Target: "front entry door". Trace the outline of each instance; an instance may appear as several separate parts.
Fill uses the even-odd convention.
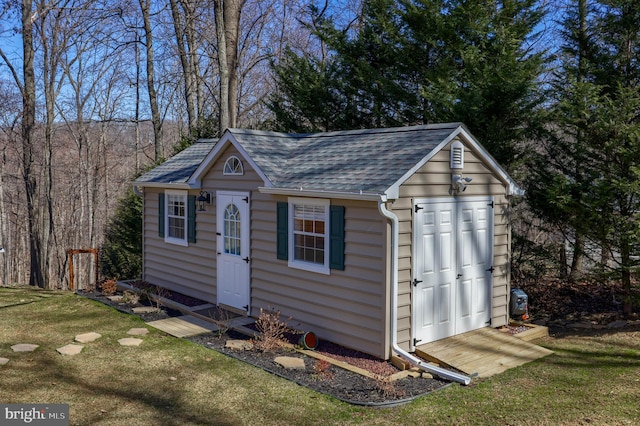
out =
[[[217,283],[218,303],[242,310],[249,311],[250,285],[249,208],[249,193],[235,193],[218,191],[216,196],[217,232]]]
[[[417,201],[414,207],[414,250],[415,261],[413,320],[415,342],[422,344],[480,328],[489,324],[491,312],[491,270],[493,251],[493,207],[490,199],[470,200]]]

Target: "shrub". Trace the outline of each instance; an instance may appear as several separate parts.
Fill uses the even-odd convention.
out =
[[[110,296],[115,294],[117,290],[117,281],[114,279],[110,279],[102,282],[101,287],[101,293],[107,296]]]
[[[252,340],[254,348],[264,352],[271,352],[281,347],[281,344],[285,342],[285,333],[290,330],[285,321],[280,320],[280,311],[267,311],[260,307],[260,314],[256,322],[257,333]]]

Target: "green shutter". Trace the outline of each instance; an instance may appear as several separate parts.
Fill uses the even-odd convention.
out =
[[[196,195],[188,195],[187,212],[187,220],[188,242],[192,243],[196,243]]]
[[[165,193],[159,193],[158,196],[158,233],[160,238],[164,238],[165,236]]]
[[[345,269],[344,249],[345,245],[344,239],[345,231],[345,210],[344,206],[336,206],[332,205],[330,208],[330,252],[329,265],[331,269],[341,270]]]
[[[277,259],[284,260],[288,260],[288,202],[278,202],[277,205]]]

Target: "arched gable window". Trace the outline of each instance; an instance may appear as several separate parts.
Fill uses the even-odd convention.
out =
[[[234,156],[230,156],[226,161],[224,166],[223,173],[225,175],[243,175],[244,173],[243,167],[242,163],[238,157]]]

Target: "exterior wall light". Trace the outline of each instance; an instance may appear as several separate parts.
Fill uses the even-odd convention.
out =
[[[199,207],[198,210],[200,212],[205,212],[206,210],[205,203],[207,204],[211,204],[211,195],[206,191],[201,191],[199,196],[197,199]]]

